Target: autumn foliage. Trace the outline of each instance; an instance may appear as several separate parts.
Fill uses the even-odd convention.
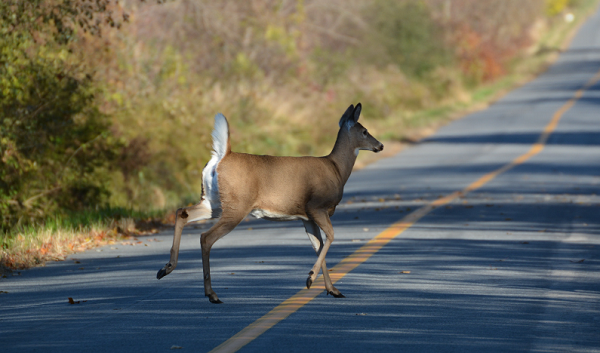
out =
[[[136,210],[166,209],[197,201],[201,192],[200,172],[209,158],[212,116],[219,111],[230,117],[233,149],[250,153],[292,155],[328,153],[335,137],[337,119],[349,102],[361,101],[376,133],[388,139],[401,139],[408,130],[428,123],[415,118],[422,111],[470,101],[470,93],[511,73],[516,62],[535,52],[535,46],[565,12],[582,6],[586,0],[398,0],[331,0],[327,1],[231,0],[122,1],[106,0],[5,0],[0,3],[0,199],[2,249],[13,247],[25,227],[46,225],[52,217],[119,207]],[[51,236],[37,244],[37,256],[53,256],[56,239]],[[87,242],[79,240],[61,245],[72,251]],[[4,262],[15,263],[4,249]],[[104,234],[98,229],[91,239]]]

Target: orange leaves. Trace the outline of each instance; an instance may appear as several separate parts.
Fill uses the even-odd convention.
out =
[[[506,54],[500,52],[495,48],[492,40],[484,40],[481,35],[472,30],[466,23],[456,30],[456,54],[458,58],[461,71],[469,78],[478,82],[482,82],[489,81],[504,75],[506,71],[502,63],[506,58]]]
[[[49,253],[52,247],[52,244],[50,243],[46,243],[42,245],[43,246],[39,249],[39,253],[42,255],[45,255]]]
[[[115,226],[114,228],[106,230],[94,230],[84,233],[62,233],[58,232],[45,237],[41,244],[30,241],[26,242],[23,237],[17,235],[17,239],[22,239],[20,248],[11,249],[10,254],[4,251],[0,253],[0,265],[9,269],[23,269],[42,264],[47,261],[63,261],[68,254],[85,251],[93,248],[109,244],[114,244],[118,240],[131,240],[131,245],[137,245],[143,243],[130,234],[140,234],[141,232],[135,229],[130,232],[123,232]]]

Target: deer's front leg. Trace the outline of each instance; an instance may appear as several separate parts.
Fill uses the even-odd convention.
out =
[[[319,228],[315,222],[310,220],[308,221],[303,221],[304,227],[314,249],[319,257],[322,248],[324,244],[322,238]],[[323,276],[326,290],[328,295],[329,293],[336,298],[343,298],[345,297],[338,289],[334,287],[331,281],[327,268],[325,259],[323,262],[321,268],[323,272]]]
[[[309,273],[306,284],[308,289],[312,285],[318,274],[319,270],[325,262],[325,257],[330,246],[334,238],[334,234],[332,225],[327,212],[326,211],[317,213],[312,216],[315,224],[325,232],[326,238],[320,250],[317,260],[312,269]],[[329,278],[328,272],[326,277]],[[328,271],[325,269],[324,273]],[[341,293],[337,292],[341,295]],[[325,273],[324,278],[325,280]]]

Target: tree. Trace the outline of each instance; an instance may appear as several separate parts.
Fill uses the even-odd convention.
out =
[[[3,0],[0,4],[0,210],[3,231],[9,229],[16,224],[40,219],[59,209],[78,209],[101,201],[106,194],[100,175],[103,168],[116,157],[121,143],[110,134],[108,117],[99,111],[94,98],[96,91],[91,70],[73,48],[82,31],[99,37],[103,26],[120,26],[122,22],[115,20],[118,13],[126,21],[128,16],[119,11],[116,3],[109,0]]]

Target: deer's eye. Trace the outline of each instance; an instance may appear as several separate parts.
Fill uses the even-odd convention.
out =
[[[363,137],[367,137],[368,136],[368,132],[366,129],[362,131]]]

